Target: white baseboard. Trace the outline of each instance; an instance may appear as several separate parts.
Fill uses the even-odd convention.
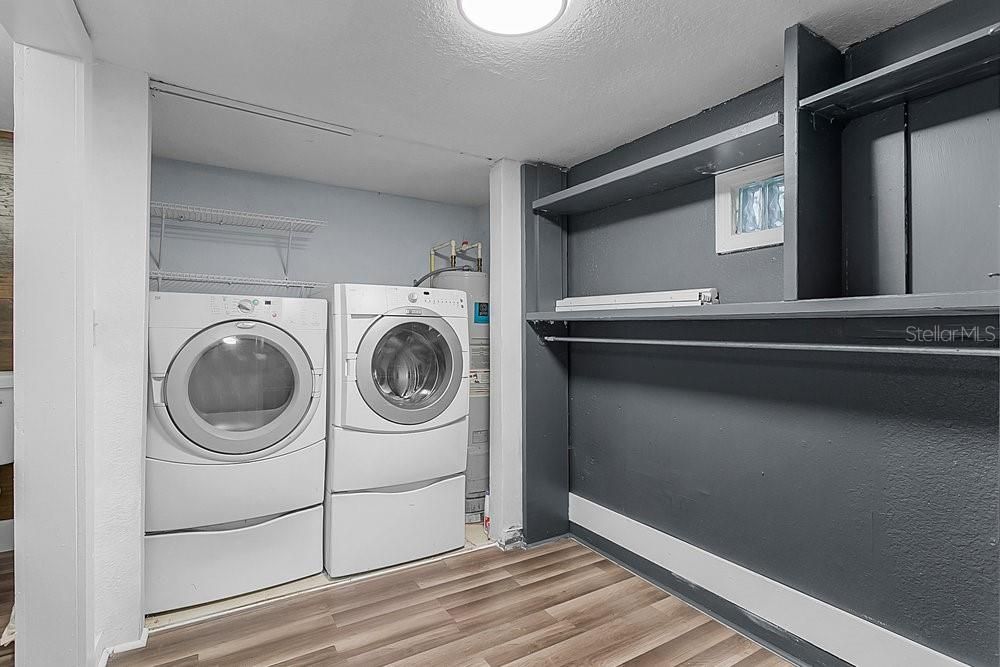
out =
[[[149,632],[148,628],[143,627],[138,638],[132,641],[123,643],[115,646],[105,648],[99,659],[97,667],[105,667],[113,654],[118,654],[145,647],[147,643]]]
[[[13,519],[9,519],[0,521],[0,552],[12,551],[14,547],[14,523]]]
[[[828,652],[858,667],[894,665],[913,667],[962,667],[963,663],[787,586],[576,495],[569,494],[569,520],[613,542],[684,579],[721,597]]]

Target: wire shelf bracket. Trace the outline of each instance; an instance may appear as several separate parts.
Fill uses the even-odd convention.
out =
[[[164,242],[164,232],[167,221],[185,222],[236,228],[254,229],[287,234],[285,254],[281,261],[286,281],[289,275],[291,245],[293,233],[311,233],[327,225],[325,221],[193,205],[161,202],[150,202],[150,218],[158,218],[160,222],[157,255],[153,258],[157,269],[161,268]]]

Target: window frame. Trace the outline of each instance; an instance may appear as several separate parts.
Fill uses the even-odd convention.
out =
[[[742,186],[785,174],[783,156],[778,156],[715,175],[716,254],[724,254],[779,245],[784,243],[784,227],[740,234],[735,230],[737,193]]]

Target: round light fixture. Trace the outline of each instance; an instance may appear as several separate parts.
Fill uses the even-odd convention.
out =
[[[523,35],[539,31],[550,26],[561,17],[566,8],[567,0],[458,0],[459,10],[466,20],[480,29],[490,33],[501,35]]]

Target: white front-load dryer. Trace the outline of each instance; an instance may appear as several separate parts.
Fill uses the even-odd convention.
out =
[[[322,568],[322,511],[326,450],[326,383],[327,305],[325,300],[270,297],[156,292],[149,296],[149,396],[145,481],[146,607],[149,612],[177,608],[259,589],[319,572]]]
[[[340,576],[400,563],[461,547],[464,543],[464,478],[468,443],[469,385],[469,343],[466,295],[463,291],[392,286],[337,284],[327,295],[331,302],[331,345],[329,453],[327,463],[326,569],[331,575]]]

